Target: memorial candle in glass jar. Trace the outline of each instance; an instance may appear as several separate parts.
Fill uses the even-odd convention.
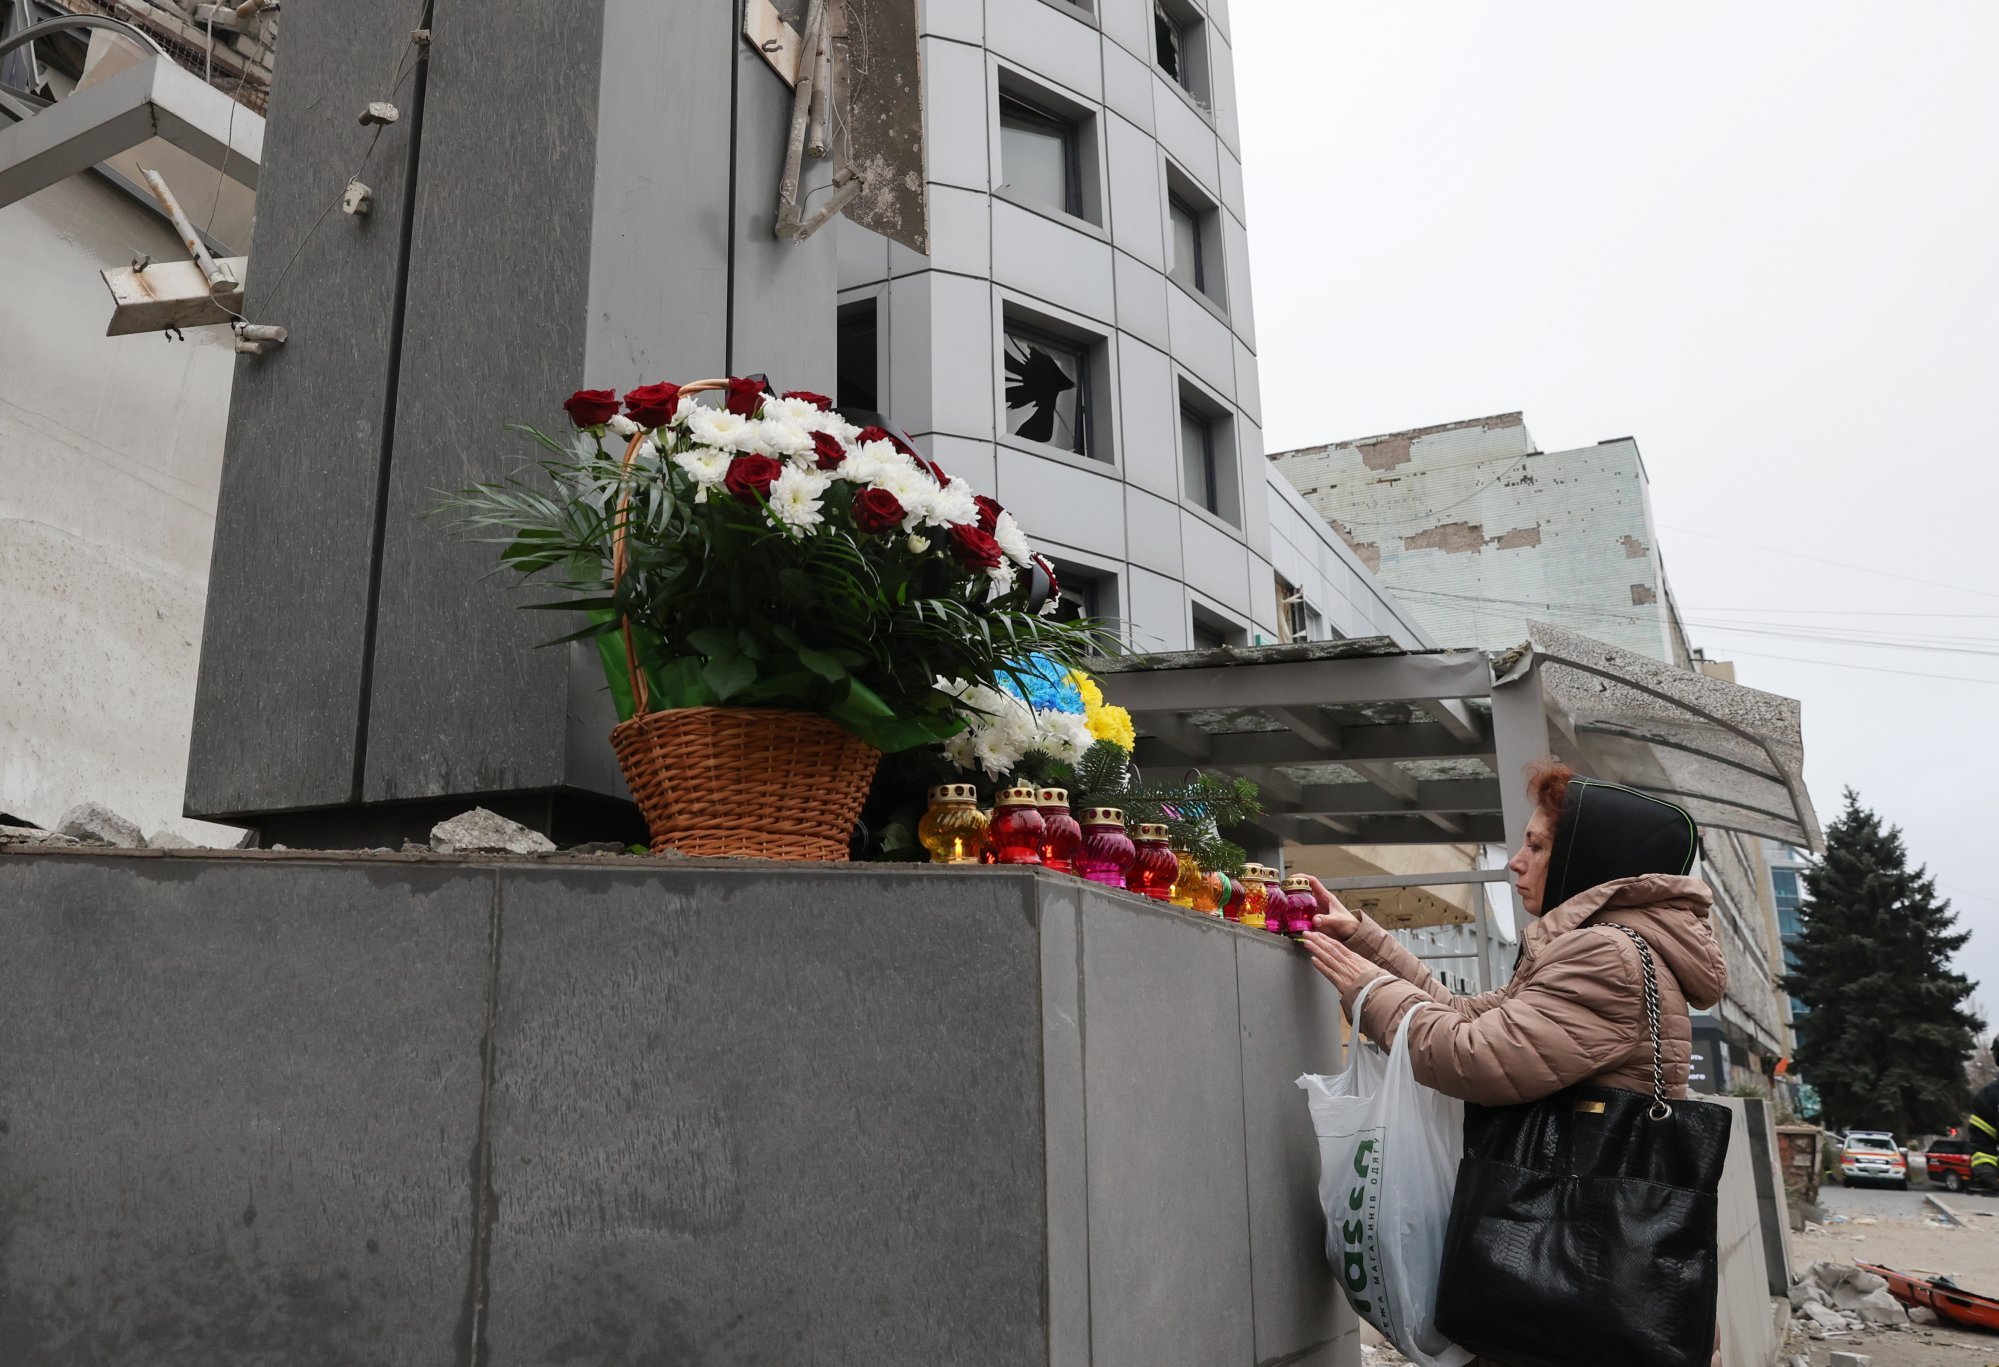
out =
[[[1041,865],[1046,824],[1038,806],[1041,789],[1034,784],[1017,784],[1000,791],[995,800],[995,811],[987,833],[987,842],[996,863],[1006,865]]]
[[[1170,899],[1173,904],[1191,911],[1202,910],[1199,904],[1206,890],[1206,878],[1189,851],[1175,849],[1176,874]]]
[[[1136,855],[1135,847],[1125,830],[1124,812],[1119,808],[1097,807],[1084,810],[1081,817],[1083,840],[1076,857],[1076,871],[1088,880],[1109,886],[1123,888],[1126,874]]]
[[[1266,929],[1266,914],[1272,888],[1271,871],[1259,864],[1249,864],[1245,866],[1243,880],[1247,889],[1247,898],[1242,909],[1241,922],[1246,928]]]
[[[1042,862],[1044,867],[1063,873],[1074,873],[1074,859],[1082,838],[1081,826],[1070,811],[1068,791],[1060,788],[1044,788],[1039,791],[1038,808],[1043,816],[1045,829],[1042,847]]]
[[[928,789],[928,808],[919,825],[918,838],[933,862],[947,864],[978,864],[985,849],[988,817],[976,806],[977,788],[969,784],[946,784]]]
[[[1311,930],[1313,917],[1318,913],[1318,903],[1311,889],[1310,880],[1304,874],[1293,874],[1286,878],[1282,886],[1287,899],[1287,914],[1285,920],[1284,933],[1294,938],[1301,936]]]
[[[1138,828],[1134,859],[1127,871],[1125,885],[1127,889],[1157,900],[1169,900],[1179,871],[1179,864],[1170,847],[1168,826],[1156,823],[1141,823]]]

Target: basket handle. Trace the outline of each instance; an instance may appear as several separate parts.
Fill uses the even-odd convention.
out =
[[[631,494],[629,472],[639,450],[648,434],[642,431],[631,438],[621,464],[620,494],[613,532],[612,568],[613,572],[612,591],[616,594],[629,567],[628,538],[627,531]],[[637,661],[635,645],[628,615],[620,613],[620,621],[636,718],[649,712],[651,700],[647,680]],[[716,378],[691,382],[679,388],[679,395],[685,395],[727,389],[728,379]]]

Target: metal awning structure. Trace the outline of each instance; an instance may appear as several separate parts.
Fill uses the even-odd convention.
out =
[[[1125,657],[1095,662],[1111,700],[1131,711],[1140,736],[1135,762],[1156,773],[1194,767],[1250,777],[1262,787],[1266,811],[1259,830],[1273,842],[1352,845],[1518,843],[1531,812],[1520,776],[1528,764],[1551,753],[1591,776],[1637,788],[1683,805],[1704,825],[1770,837],[1801,848],[1819,849],[1821,832],[1803,781],[1799,703],[1679,668],[1536,622],[1521,647],[1496,655],[1479,650],[1405,650],[1387,637]],[[1401,875],[1391,883],[1422,887],[1425,875]]]

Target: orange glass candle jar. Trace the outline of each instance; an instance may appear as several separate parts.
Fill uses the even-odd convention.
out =
[[[1191,911],[1205,910],[1199,905],[1206,891],[1206,877],[1190,853],[1176,848],[1173,852],[1176,862],[1176,876],[1169,901],[1175,905]]]
[[[1068,792],[1060,788],[1042,788],[1038,797],[1038,809],[1043,816],[1045,829],[1042,846],[1042,862],[1044,867],[1060,872],[1074,872],[1074,860],[1082,839],[1082,828],[1070,810]]]
[[[1038,806],[1041,789],[1032,784],[1018,784],[1000,791],[996,797],[994,814],[988,830],[987,841],[996,863],[1004,865],[1041,865],[1046,824]]]
[[[1169,900],[1179,871],[1178,861],[1168,843],[1168,826],[1156,823],[1141,823],[1138,829],[1134,858],[1126,873],[1125,888],[1160,901]]]
[[[1076,858],[1076,871],[1090,881],[1118,888],[1125,887],[1125,876],[1136,855],[1136,847],[1126,832],[1123,810],[1115,808],[1100,807],[1086,809],[1081,816],[1083,839]]]
[[[945,784],[928,789],[928,808],[919,825],[918,838],[933,862],[947,864],[978,864],[986,845],[988,816],[976,806],[977,788],[970,784]]]
[[[1261,864],[1247,864],[1244,869],[1243,882],[1246,888],[1246,896],[1240,920],[1246,928],[1265,929],[1267,912],[1274,874]]]

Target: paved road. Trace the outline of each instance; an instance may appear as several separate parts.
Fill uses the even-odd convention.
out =
[[[1968,1194],[1954,1197],[1917,1180],[1907,1192],[1884,1186],[1844,1187],[1829,1181],[1821,1184],[1820,1203],[1827,1213],[1843,1215],[1849,1218],[1870,1216],[1880,1219],[1900,1219],[1919,1220],[1929,1213],[1923,1198],[1932,1190],[1956,1208],[1973,1200]],[[1980,1197],[1978,1208],[1999,1208],[1991,1199]]]

